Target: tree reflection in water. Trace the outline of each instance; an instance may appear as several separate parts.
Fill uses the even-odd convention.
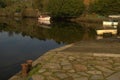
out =
[[[21,20],[17,19],[17,21],[9,19],[10,18],[0,18],[0,65],[1,63],[0,68],[1,68],[0,73],[0,79],[2,80],[6,80],[20,70],[20,64],[24,62],[28,59],[35,59],[39,57],[39,56],[43,54],[47,51],[64,45],[67,44],[83,40],[94,40],[96,35],[95,33],[95,29],[90,27],[82,26],[74,23],[66,22],[59,22],[53,23],[49,26],[47,26],[51,28],[43,28],[42,25],[39,24],[36,19],[25,19]],[[5,74],[2,74],[3,73]]]
[[[59,43],[61,42],[65,43],[69,44],[67,43],[71,43],[83,40],[94,40],[96,37],[96,33],[94,28],[92,27],[80,26],[82,25],[74,23],[68,22],[59,22],[53,23],[48,27],[52,27],[49,29],[41,27],[42,25],[39,24],[36,19],[25,19],[18,21],[13,20],[9,19],[5,20],[1,20],[0,22],[0,25],[4,25],[5,23],[5,26],[0,27],[0,31],[5,31],[9,32],[9,34],[11,37],[14,31],[17,34],[22,34],[23,38],[25,36],[30,36],[32,38],[36,38],[40,40],[52,39]],[[6,26],[8,27],[5,27]]]

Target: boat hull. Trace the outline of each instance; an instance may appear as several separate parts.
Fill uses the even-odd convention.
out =
[[[103,26],[117,26],[118,24],[118,22],[107,21],[103,21]]]
[[[38,20],[45,21],[50,21],[50,17],[39,17]]]

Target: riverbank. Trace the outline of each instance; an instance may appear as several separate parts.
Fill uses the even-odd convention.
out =
[[[27,78],[22,78],[20,73],[14,76],[10,79],[8,80],[114,80],[112,79],[119,80],[120,78],[120,55],[119,51],[120,47],[119,39],[115,40],[111,40],[95,41],[96,42],[91,41],[83,42],[79,42],[69,45],[59,48],[52,50],[51,50],[43,55],[33,62],[33,68],[29,73]]]
[[[97,24],[102,23],[102,21],[107,20],[109,20],[109,18],[104,16],[102,16],[95,14],[84,14],[76,18],[70,20],[78,23],[80,22],[93,23],[99,23]]]

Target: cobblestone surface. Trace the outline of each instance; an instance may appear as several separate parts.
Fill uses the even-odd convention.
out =
[[[41,66],[37,72],[35,73],[37,74],[33,74],[29,80],[120,80],[120,57],[112,56],[104,56],[102,53],[102,56],[87,55],[85,53],[83,56],[83,52],[81,55],[81,52],[74,53],[74,51],[72,51],[72,52],[68,50],[68,51],[57,49],[50,51],[45,54],[36,60],[33,64],[34,67],[36,64],[40,64]]]
[[[67,53],[61,52],[63,53],[48,53],[50,54],[54,54],[51,59],[46,62],[41,62],[41,64],[43,64],[40,70],[39,71],[39,75],[41,76],[42,75],[47,71],[51,72],[53,74],[49,75],[53,77],[57,80],[71,80],[69,79],[74,80],[120,80],[120,58],[118,57],[115,58],[111,57],[106,57],[86,56],[86,55],[84,56],[79,54],[75,54]],[[33,77],[33,80],[37,80],[37,79]],[[43,77],[49,77],[44,75]],[[38,75],[38,74],[36,74],[32,76]],[[49,80],[48,78],[47,80]],[[63,55],[65,56],[62,56]],[[45,63],[47,64],[44,64]]]

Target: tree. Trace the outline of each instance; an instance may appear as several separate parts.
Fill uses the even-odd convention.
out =
[[[0,0],[0,8],[5,8],[6,7],[6,3],[2,0]]]
[[[95,2],[90,4],[89,10],[91,13],[95,13],[103,15],[117,14],[119,14],[120,12],[120,0],[96,0]]]
[[[54,17],[64,17],[62,18],[67,17],[74,17],[78,16],[82,14],[84,9],[84,5],[83,0],[49,0],[47,8],[48,12],[50,12],[51,16]]]
[[[42,12],[45,12],[46,11],[47,3],[48,5],[48,0],[34,0],[33,3],[33,7],[38,9]]]

